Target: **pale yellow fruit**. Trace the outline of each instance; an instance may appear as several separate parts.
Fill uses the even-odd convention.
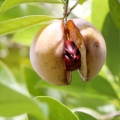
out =
[[[52,84],[61,85],[65,85],[70,84],[71,80],[71,71],[66,71],[65,65],[64,54],[64,50],[65,46],[64,45],[65,37],[65,33],[64,33],[62,21],[56,21],[47,26],[43,29],[38,32],[35,37],[31,45],[30,50],[30,59],[33,67],[39,76],[44,80]],[[70,33],[71,38],[73,37],[72,41],[74,42],[79,49],[81,53],[81,66],[78,70],[83,81],[87,81],[91,79],[97,75],[101,69],[105,61],[106,55],[106,46],[104,40],[104,39],[100,33],[93,25],[86,21],[82,19],[73,19],[73,25],[74,29],[72,31],[70,27]],[[78,35],[78,33],[82,35],[83,36]],[[68,21],[68,23],[70,22],[72,21]]]

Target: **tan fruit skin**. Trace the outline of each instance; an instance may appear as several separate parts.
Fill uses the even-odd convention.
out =
[[[34,39],[30,49],[30,59],[33,67],[37,73],[37,74],[41,76],[41,78],[45,80],[50,83],[58,85],[61,85],[68,84],[65,68],[64,57],[63,52],[64,54],[64,35],[62,29],[61,21],[57,21],[59,22],[55,22],[46,27],[42,32],[40,31],[38,32]]]
[[[101,34],[93,25],[86,21],[82,19],[79,19],[79,21],[76,19],[74,19],[74,23],[80,31],[84,39],[84,41],[86,49],[86,54],[87,70],[87,74],[86,78],[83,78],[84,81],[87,81],[93,78],[98,74],[102,67],[105,61],[106,57],[106,46],[103,36]]]
[[[46,81],[52,84],[59,85],[66,85],[70,84],[71,80],[71,72],[66,72],[65,68],[64,55],[64,34],[62,28],[62,23],[60,20],[49,25],[44,29],[38,32],[33,41],[30,48],[30,59],[33,67],[39,76]],[[91,24],[86,21],[82,19],[75,19],[73,20],[75,24],[80,31],[83,36],[86,49],[86,64],[87,68],[83,68],[88,72],[83,76],[81,76],[84,82],[96,76],[102,67],[104,63],[106,56],[106,48],[104,40],[102,36]],[[81,69],[80,68],[80,73],[85,70]]]

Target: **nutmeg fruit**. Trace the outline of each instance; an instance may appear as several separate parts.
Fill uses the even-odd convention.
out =
[[[54,22],[40,30],[36,35],[31,45],[30,50],[30,57],[31,63],[34,69],[41,78],[46,81],[52,84],[59,85],[66,85],[70,84],[72,77],[71,71],[75,70],[79,70],[78,71],[83,81],[87,81],[93,78],[98,74],[102,67],[105,61],[106,57],[106,47],[104,39],[100,32],[90,23],[88,21],[81,19],[74,19],[72,20],[68,20],[65,27],[63,21],[58,21]]]

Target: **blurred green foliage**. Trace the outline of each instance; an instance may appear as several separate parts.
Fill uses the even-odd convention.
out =
[[[88,17],[90,21],[96,28],[100,30],[103,35],[104,36],[107,48],[107,55],[106,62],[98,76],[92,80],[86,83],[83,82],[76,71],[73,74],[72,83],[68,86],[55,86],[47,83],[40,78],[35,72],[32,68],[29,58],[29,48],[33,38],[37,31],[44,26],[49,23],[55,18],[62,18],[63,7],[62,0],[9,0],[1,0],[0,3],[1,8],[0,13],[0,66],[0,120],[6,120],[7,118],[11,118],[11,120],[50,120],[69,120],[98,120],[96,119],[105,120],[120,120],[120,2],[117,0],[92,0],[90,9],[91,13]],[[78,1],[82,6],[86,4],[90,4],[90,2],[84,0]],[[78,17],[72,11],[70,18]],[[22,119],[19,115],[23,115]],[[86,10],[86,7],[83,8]]]

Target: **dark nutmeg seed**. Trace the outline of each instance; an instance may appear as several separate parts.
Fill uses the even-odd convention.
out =
[[[65,59],[66,71],[73,71],[78,69],[79,67],[80,69],[81,63],[81,55],[79,50],[73,41],[69,40],[68,40],[66,41],[65,42],[65,52],[64,50]]]

